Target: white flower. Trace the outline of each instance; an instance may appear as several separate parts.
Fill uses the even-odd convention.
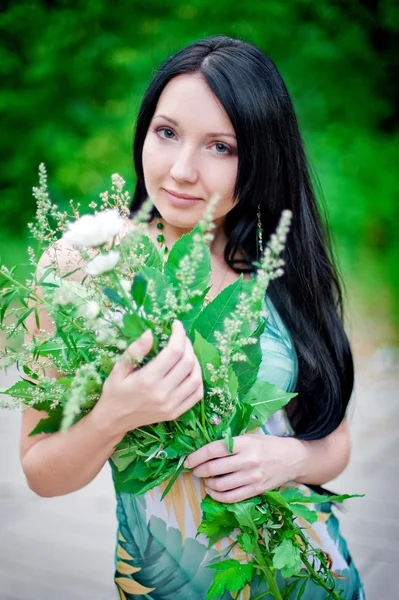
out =
[[[86,264],[84,271],[91,276],[99,275],[109,271],[113,270],[120,258],[120,252],[113,250],[105,254],[99,254],[94,258]]]
[[[116,331],[104,318],[100,318],[95,321],[94,328],[93,327],[96,339],[99,343],[106,343],[107,345],[111,345],[115,342],[116,338]]]
[[[116,188],[119,193],[121,192],[126,182],[125,181],[119,174],[116,173],[111,175],[112,185]]]
[[[125,309],[118,308],[115,310],[108,310],[104,312],[104,318],[105,322],[112,324],[114,324],[119,327],[123,327],[123,321],[124,315],[126,311]]]
[[[74,292],[71,288],[64,284],[62,284],[54,293],[53,300],[55,304],[63,306],[70,304],[76,304],[77,298],[76,294]]]
[[[81,316],[89,320],[91,320],[95,319],[98,315],[100,311],[100,307],[97,302],[96,302],[92,300],[85,303],[80,306],[78,312],[79,316]]]
[[[45,280],[47,283],[51,282],[59,287],[54,291],[53,300],[54,304],[63,305],[72,304],[79,306],[86,301],[87,292],[84,287],[78,282],[60,278],[50,273],[46,276]]]
[[[126,293],[130,295],[132,284],[132,282],[127,279],[121,279],[120,282],[121,287],[122,287],[125,292]]]
[[[128,347],[128,342],[122,339],[118,339],[115,344],[118,349],[123,351],[124,350]]]
[[[84,215],[76,221],[69,224],[68,229],[64,235],[64,238],[66,242],[78,247],[96,247],[104,244],[118,234],[123,224],[123,220],[119,213],[116,209],[108,209],[93,215]]]

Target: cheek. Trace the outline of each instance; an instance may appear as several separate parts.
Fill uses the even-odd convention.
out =
[[[217,192],[222,196],[217,209],[217,213],[221,212],[224,214],[230,210],[234,205],[233,196],[236,180],[238,169],[238,160],[226,160],[225,165],[220,165],[217,169],[209,171],[211,175],[210,188]]]
[[[143,147],[142,156],[142,160],[145,184],[146,184],[147,192],[150,194],[154,192],[158,183],[163,180],[165,175],[168,171],[168,162],[167,155],[159,151],[159,149],[152,135],[146,137]]]

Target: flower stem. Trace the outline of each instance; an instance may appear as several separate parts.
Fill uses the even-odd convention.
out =
[[[254,549],[255,555],[259,565],[261,566],[268,584],[270,589],[265,593],[271,593],[276,600],[283,600],[274,575],[265,560],[263,556],[260,548],[258,542]]]
[[[206,427],[206,423],[205,404],[205,400],[204,396],[201,400],[201,425],[199,422],[198,425],[202,432],[207,443],[209,443],[212,441],[209,436]]]
[[[5,271],[1,269],[0,272],[1,276],[5,277],[7,280],[17,285],[19,288],[29,292],[29,295],[42,304],[44,304],[44,300],[33,293],[31,289],[24,285],[22,283],[15,279]]]
[[[307,559],[304,553],[301,555],[301,559],[311,574],[314,581],[319,585],[325,589],[330,595],[329,597],[333,598],[335,600],[342,600],[341,594],[330,587],[317,573]]]

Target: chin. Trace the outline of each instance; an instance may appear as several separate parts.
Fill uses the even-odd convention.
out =
[[[163,220],[173,227],[184,229],[193,229],[203,215],[203,210],[197,210],[159,205],[157,208],[162,217]]]

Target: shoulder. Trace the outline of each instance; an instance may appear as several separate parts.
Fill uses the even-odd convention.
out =
[[[79,251],[62,238],[47,248],[42,255],[38,263],[38,275],[49,267],[55,267],[59,276],[64,276],[70,274],[68,278],[78,281],[82,279],[84,275],[83,269],[84,265],[84,261]]]
[[[298,374],[298,359],[294,343],[288,329],[279,314],[270,297],[266,295],[264,301],[264,307],[267,317],[265,329],[261,336],[260,340],[262,353],[262,360],[259,371],[258,378],[273,383],[285,391],[293,391],[296,386]]]

